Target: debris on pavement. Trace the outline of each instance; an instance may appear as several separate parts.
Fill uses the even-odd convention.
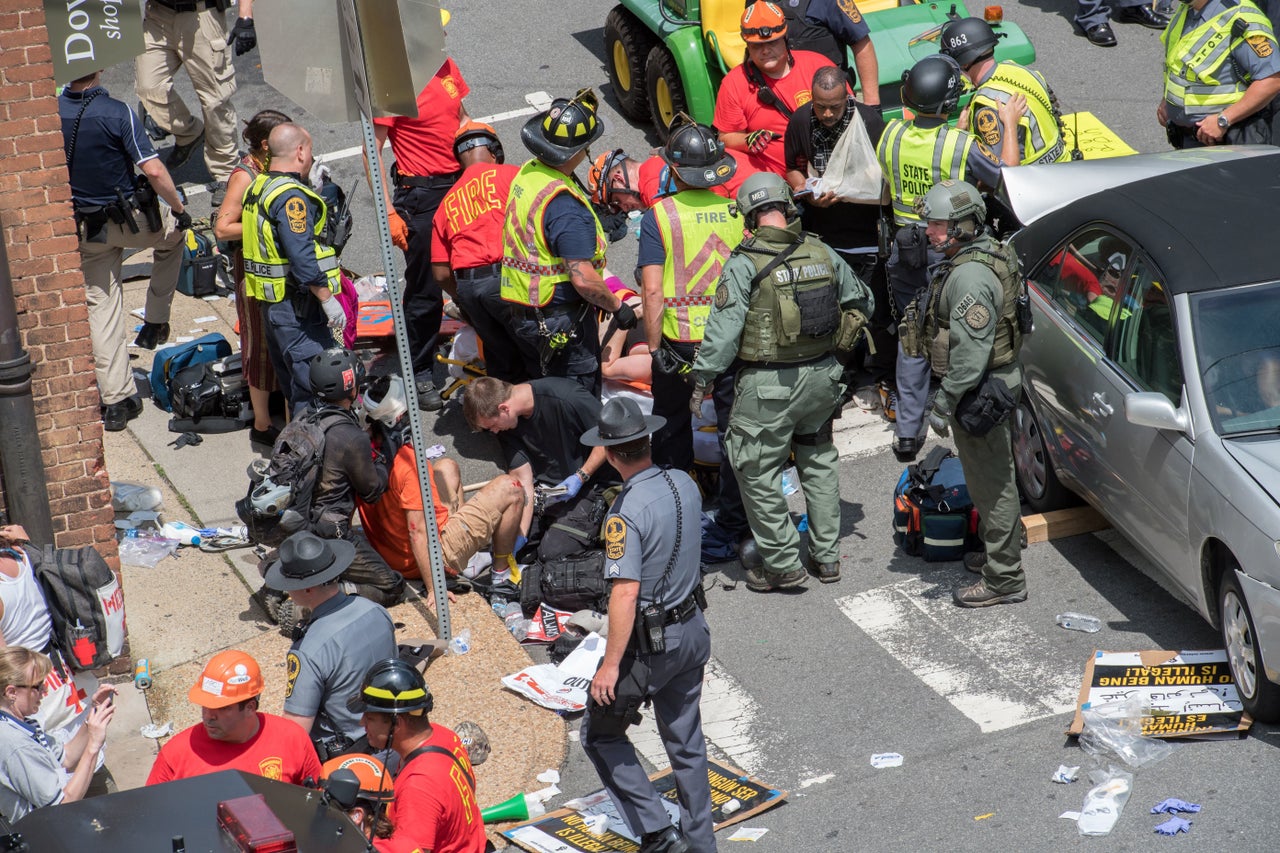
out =
[[[1168,836],[1174,836],[1181,832],[1188,832],[1191,826],[1191,822],[1181,817],[1173,816],[1168,819],[1154,828],[1154,832]]]
[[[536,777],[537,781],[547,784],[558,784],[560,781],[560,775],[557,769],[548,769]]]
[[[878,769],[897,767],[901,766],[904,759],[902,755],[893,752],[883,753],[873,754],[870,759],[871,767]]]
[[[1072,766],[1060,765],[1051,777],[1051,781],[1061,784],[1069,784],[1079,780],[1080,766]]]
[[[1104,770],[1091,771],[1090,778],[1096,784],[1086,795],[1078,824],[1078,833],[1083,836],[1106,836],[1111,832],[1120,816],[1132,790],[1133,774],[1111,766]]]
[[[989,812],[984,814],[976,815],[973,819],[976,821],[980,821],[988,819],[995,816],[996,812]]]
[[[766,828],[750,828],[744,827],[735,831],[727,840],[732,841],[741,841],[754,842],[760,840],[769,830]]]
[[[142,726],[140,730],[143,737],[154,739],[158,739],[171,736],[173,733],[173,727],[171,722],[167,722],[163,724],[156,724],[152,723]]]
[[[1175,814],[1180,812],[1194,814],[1200,812],[1202,807],[1200,804],[1191,803],[1175,798],[1168,798],[1151,808],[1151,814]]]

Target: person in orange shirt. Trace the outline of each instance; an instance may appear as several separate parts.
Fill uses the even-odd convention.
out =
[[[238,770],[297,785],[321,776],[321,765],[307,733],[295,722],[257,710],[264,683],[259,665],[252,656],[240,650],[226,650],[211,658],[188,693],[189,701],[201,707],[202,722],[178,733],[160,749],[146,783],[150,785],[227,770]]]
[[[424,512],[414,450],[408,441],[404,386],[401,377],[394,375],[373,380],[364,394],[363,404],[366,414],[380,425],[386,451],[391,454],[387,441],[398,447],[394,454],[386,492],[375,504],[357,504],[366,537],[392,568],[410,579],[425,576],[430,568]],[[520,577],[513,556],[525,542],[519,530],[525,506],[525,490],[518,480],[509,475],[496,476],[464,504],[460,467],[450,458],[428,463],[434,510],[447,575],[456,578],[467,565],[471,557],[491,542],[495,568],[510,568],[515,581]]]
[[[434,218],[431,246],[432,273],[442,289],[453,296],[483,343],[486,375],[517,383],[531,376],[513,341],[515,333],[508,322],[509,307],[500,294],[503,227],[510,188],[519,167],[504,164],[504,149],[492,126],[469,120],[458,130],[454,143],[454,153],[464,170],[454,187],[446,194]]]
[[[741,19],[741,32],[747,48],[745,61],[726,75],[717,94],[714,124],[727,148],[746,153],[749,164],[756,169],[785,176],[784,136],[791,114],[811,100],[811,80],[819,68],[834,64],[820,53],[791,49],[786,37],[787,27],[784,14],[775,3],[761,0],[746,8]]]

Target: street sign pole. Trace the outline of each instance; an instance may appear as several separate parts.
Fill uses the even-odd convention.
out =
[[[408,341],[406,321],[402,300],[403,290],[400,277],[396,269],[387,210],[384,178],[379,163],[377,141],[372,122],[368,114],[361,114],[361,122],[365,151],[370,168],[375,215],[392,314],[401,374],[404,383],[412,443],[416,461],[426,528],[432,587],[434,591],[439,637],[447,642],[452,639],[450,615],[443,556],[434,508],[433,492],[425,449],[422,414],[420,410]]]

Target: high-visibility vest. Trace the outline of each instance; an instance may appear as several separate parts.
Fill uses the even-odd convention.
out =
[[[890,187],[895,218],[898,225],[918,224],[922,221],[914,208],[917,199],[924,196],[938,181],[947,179],[966,180],[966,160],[977,144],[977,140],[970,134],[946,124],[931,128],[920,128],[913,122],[891,119],[887,124],[877,149],[877,156]]]
[[[1160,36],[1165,48],[1165,100],[1183,111],[1192,120],[1215,113],[1239,101],[1251,81],[1240,78],[1230,58],[1231,52],[1247,39],[1261,57],[1267,55],[1277,46],[1269,19],[1252,3],[1245,0],[1237,4],[1233,3],[1192,30],[1184,31],[1190,6],[1181,2],[1172,22]]]
[[[1052,96],[1044,79],[1040,73],[1006,60],[999,63],[989,78],[981,83],[970,103],[970,130],[993,146],[994,142],[983,134],[990,128],[982,127],[991,119],[977,115],[983,107],[996,110],[1015,94],[1022,94],[1026,98],[1027,110],[1018,125],[1024,132],[1020,164],[1037,164],[1069,161],[1062,130],[1060,116],[1054,105]]]
[[[547,242],[543,226],[548,205],[557,195],[567,192],[582,203],[592,215],[596,230],[596,248],[591,262],[597,270],[604,269],[606,237],[584,191],[573,180],[565,181],[565,175],[534,159],[523,165],[513,180],[508,200],[503,232],[503,250],[500,294],[503,300],[532,307],[545,306],[552,300],[557,284],[569,282],[569,271],[564,259],[553,254]]]
[[[256,176],[245,195],[242,216],[243,229],[242,246],[247,294],[261,301],[274,303],[282,300],[286,294],[286,283],[291,263],[282,252],[276,237],[274,224],[267,215],[274,201],[285,191],[294,188],[301,190],[319,211],[314,227],[316,260],[320,269],[326,276],[326,285],[335,295],[341,291],[341,270],[335,250],[321,241],[327,222],[327,205],[316,192],[290,175],[264,172]]]
[[[697,342],[702,340],[717,284],[723,265],[743,237],[743,221],[730,213],[728,200],[708,190],[688,189],[660,200],[653,209],[665,252],[663,268],[663,306],[662,335],[670,341]]]

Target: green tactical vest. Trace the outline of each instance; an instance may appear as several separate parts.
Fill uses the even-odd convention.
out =
[[[739,346],[738,357],[747,362],[790,363],[809,361],[832,351],[840,316],[839,303],[834,273],[829,252],[817,238],[798,231],[798,224],[786,230],[767,226],[759,229],[734,251],[747,256],[755,266],[757,277],[781,253],[799,240],[800,245],[752,288],[748,310]]]
[[[950,316],[940,316],[939,309],[942,292],[952,271],[961,264],[969,262],[981,263],[993,272],[999,281],[1002,292],[1002,301],[991,353],[987,365],[988,369],[1007,365],[1015,360],[1020,349],[1022,336],[1017,324],[1016,305],[1021,284],[1018,258],[1011,247],[987,237],[960,250],[942,270],[931,285],[924,323],[924,340],[929,342],[929,355],[932,371],[939,376],[945,376],[949,365],[949,338]]]

